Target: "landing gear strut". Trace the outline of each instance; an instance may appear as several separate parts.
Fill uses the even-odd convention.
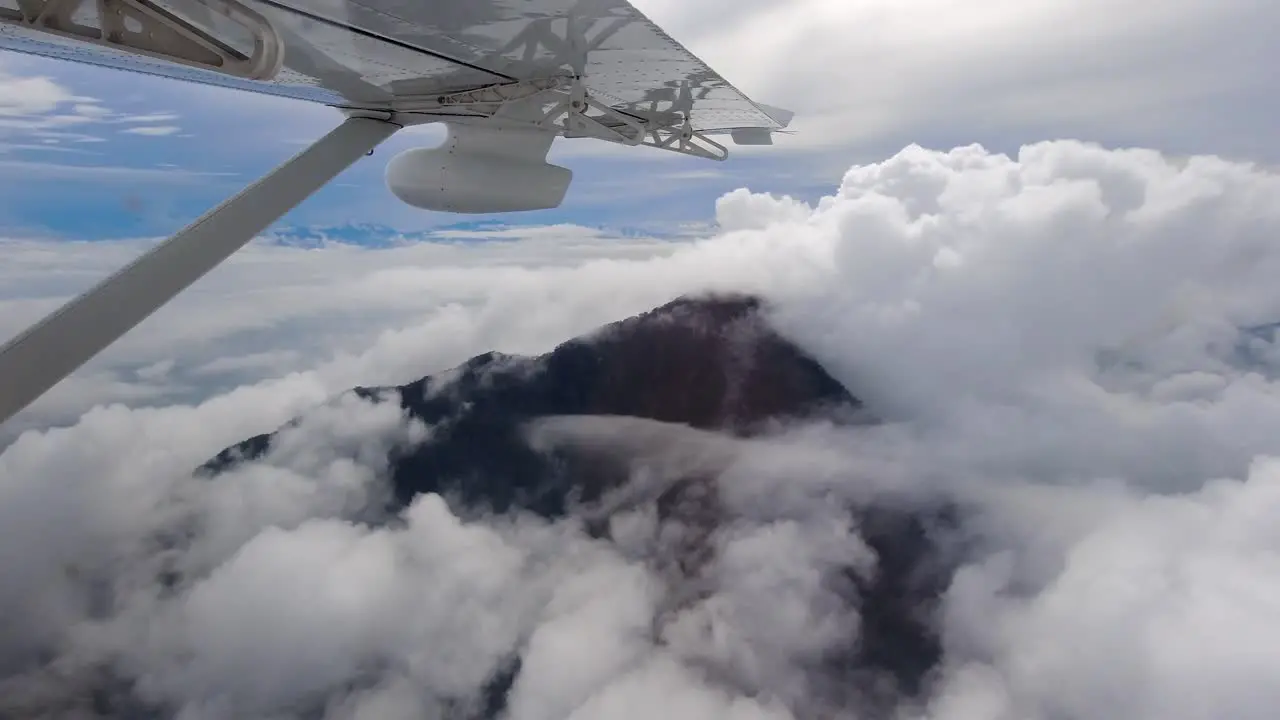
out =
[[[351,117],[320,140],[79,297],[71,301],[0,348],[0,424],[10,418],[247,243],[253,237],[399,129],[398,124],[365,117]]]

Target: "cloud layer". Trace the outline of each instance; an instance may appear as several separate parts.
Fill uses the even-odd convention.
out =
[[[262,243],[245,251],[76,380],[26,421],[77,418],[62,429],[28,430],[0,455],[0,715],[92,716],[89,684],[187,717],[420,717],[481,710],[520,647],[524,659],[510,691],[509,717],[821,717],[836,700],[816,660],[863,631],[856,605],[830,582],[838,567],[874,573],[877,559],[843,509],[851,502],[954,503],[962,519],[949,548],[959,566],[933,614],[945,656],[920,697],[899,698],[902,718],[1265,718],[1274,714],[1280,626],[1280,391],[1274,325],[1280,319],[1279,176],[1246,164],[1053,141],[1027,146],[1012,158],[969,146],[942,153],[912,146],[882,162],[851,167],[837,190],[814,205],[740,190],[720,198],[714,236],[677,244],[559,228],[526,240],[366,249],[337,245],[306,249]],[[715,532],[716,561],[690,586],[660,571],[673,542],[643,499],[613,517],[616,545],[592,540],[575,520],[457,516],[437,497],[421,497],[396,523],[378,523],[386,450],[431,432],[387,405],[335,395],[348,386],[407,381],[488,349],[528,353],[687,292],[712,289],[758,292],[774,302],[776,323],[888,422],[854,431],[815,423],[754,443],[687,433],[646,452],[714,457],[731,521]],[[17,243],[1,317],[32,318],[136,248]],[[214,481],[192,480],[189,470],[232,441],[273,428],[312,407],[267,458]],[[558,431],[634,444],[636,429],[590,422]],[[133,403],[83,411],[86,398]],[[80,278],[55,275],[74,256]]]
[[[1033,4],[1006,2],[961,5],[943,0],[885,0],[707,1],[694,8],[676,0],[638,0],[635,4],[755,99],[796,110],[797,135],[782,141],[791,147],[852,147],[876,153],[888,152],[911,140],[937,144],[980,140],[1006,150],[1022,142],[1047,137],[1087,137],[1113,143],[1135,143],[1187,152],[1208,152],[1275,160],[1266,132],[1275,109],[1267,67],[1275,64],[1277,51],[1267,29],[1280,20],[1280,8],[1250,0],[1180,0],[1119,6],[1102,0],[1042,0]]]

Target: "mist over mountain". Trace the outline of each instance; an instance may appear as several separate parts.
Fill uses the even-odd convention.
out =
[[[1248,163],[1060,141],[1032,144],[1009,156],[972,145],[943,152],[912,146],[880,162],[854,165],[831,192],[814,202],[737,190],[716,202],[716,228],[684,241],[606,240],[568,228],[527,228],[501,243],[319,244],[312,249],[257,242],[140,329],[98,368],[68,380],[0,455],[0,716],[24,718],[487,718],[522,720],[889,717],[895,720],[1270,720],[1280,699],[1275,517],[1280,517],[1279,175]],[[33,241],[8,243],[2,272],[17,284],[0,320],[17,326],[76,290],[74,279],[105,274],[138,249],[103,244],[67,249]]]
[[[681,608],[715,594],[718,536],[741,519],[719,498],[718,483],[737,455],[734,439],[766,435],[798,422],[827,420],[850,426],[875,422],[860,402],[814,361],[771,329],[758,298],[743,296],[687,297],[565,343],[544,356],[526,357],[486,353],[449,372],[393,388],[358,388],[357,397],[397,403],[406,416],[430,429],[420,442],[394,450],[388,462],[389,515],[400,513],[423,493],[442,495],[458,515],[532,512],[548,520],[577,519],[592,538],[613,543],[616,519],[637,512],[652,512],[655,545],[643,560],[666,582],[667,606],[652,623],[653,641],[658,643]],[[848,521],[862,528],[862,543],[851,539],[851,550],[871,550],[878,564],[874,571],[858,561],[827,568],[822,579],[838,612],[863,615],[863,624],[826,640],[824,652],[815,657],[807,701],[845,707],[855,697],[859,708],[888,710],[903,691],[920,692],[925,674],[940,659],[940,647],[926,616],[948,581],[929,534],[944,527],[950,516],[939,508],[922,512],[876,503],[847,507]],[[280,436],[269,434],[251,438],[222,452],[202,468],[212,481],[238,464],[267,457]],[[505,694],[519,677],[522,648],[517,646],[486,687],[482,716],[491,717],[507,706]],[[709,661],[704,670],[732,684],[732,670]]]
[[[433,428],[429,438],[410,453],[395,459],[393,481],[400,503],[424,492],[460,493],[467,503],[482,502],[501,512],[514,505],[548,514],[565,512],[566,487],[548,496],[549,460],[528,445],[524,427],[533,419],[565,415],[629,416],[740,435],[760,434],[786,421],[838,414],[852,418],[863,416],[860,402],[803,352],[776,334],[762,317],[758,298],[730,296],[680,300],[565,343],[544,356],[526,357],[489,352],[473,358],[454,370],[394,388],[356,388],[359,397],[397,400],[408,416]],[[271,435],[260,435],[220,454],[206,469],[218,470],[236,459],[258,459],[270,449]]]

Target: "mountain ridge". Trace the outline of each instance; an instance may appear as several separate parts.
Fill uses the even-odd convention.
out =
[[[815,419],[858,426],[875,422],[859,399],[768,324],[766,303],[751,295],[717,295],[683,298],[568,341],[536,358],[485,352],[450,370],[400,386],[354,388],[360,397],[400,403],[403,414],[430,427],[426,439],[389,457],[392,515],[426,492],[441,495],[460,516],[529,512],[548,519],[580,517],[585,532],[601,541],[612,541],[609,519],[618,507],[650,502],[660,523],[684,528],[665,556],[650,560],[667,582],[692,589],[675,593],[684,602],[695,601],[715,562],[716,535],[733,517],[720,496],[714,447],[700,462],[655,464],[653,456],[687,441],[704,448],[766,436],[789,425]],[[834,706],[847,706],[849,696],[858,695],[861,709],[892,708],[903,693],[918,694],[942,652],[927,617],[948,580],[948,569],[936,567],[937,535],[954,525],[950,508],[910,511],[885,504],[846,508],[878,562],[871,576],[851,567],[832,577],[839,595],[865,618],[857,636],[835,643],[843,649],[823,661],[820,676],[837,678],[821,690]],[[269,456],[273,433],[254,437],[220,452],[201,469],[210,479],[239,463]],[[520,666],[520,650],[514,647],[507,669],[490,683],[482,702],[485,718],[498,717]],[[593,452],[592,443],[546,442],[548,423],[582,440],[593,430],[631,443],[604,443],[604,452]],[[636,475],[662,475],[656,483],[636,490]]]
[[[762,318],[766,308],[760,299],[740,294],[680,299],[565,342],[542,356],[518,356],[486,351],[455,368],[396,387],[356,387],[352,391],[364,398],[381,397],[397,400],[408,415],[431,426],[447,423],[425,449],[398,459],[393,485],[402,504],[421,492],[460,490],[471,503],[487,497],[501,511],[514,500],[499,483],[480,482],[481,490],[466,490],[461,482],[427,483],[422,478],[463,475],[503,477],[521,487],[535,482],[528,478],[545,474],[542,458],[526,444],[522,428],[527,421],[544,416],[583,415],[631,416],[741,435],[756,434],[781,422],[819,415],[855,422],[866,421],[862,403],[803,352],[774,332]],[[203,473],[216,473],[237,462],[264,456],[275,433],[264,433],[222,451],[202,467]],[[482,453],[477,446],[483,443],[504,447],[504,453]],[[564,507],[529,508],[556,515]]]

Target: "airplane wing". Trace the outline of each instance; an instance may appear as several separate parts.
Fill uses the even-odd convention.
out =
[[[753,102],[624,0],[0,0],[0,48],[330,105],[341,109],[348,118],[325,137],[116,273],[0,347],[0,423],[7,419],[167,302],[328,181],[405,125],[439,122],[449,131],[442,146],[403,150],[386,165],[386,185],[402,202],[427,210],[484,214],[558,207],[571,183],[572,171],[545,161],[556,137],[583,137],[724,161],[729,151],[714,138],[727,135],[738,145],[764,145],[791,120],[790,112]]]
[[[682,126],[707,135],[729,133],[742,144],[768,144],[771,132],[787,126],[791,113],[753,102],[625,0],[456,0],[449,2],[414,0],[0,0],[0,48],[348,108],[448,115],[473,113],[479,103],[433,103],[442,96],[482,88],[505,88],[516,93],[580,78],[588,96],[600,106],[594,114],[602,124],[630,138],[639,126]]]

